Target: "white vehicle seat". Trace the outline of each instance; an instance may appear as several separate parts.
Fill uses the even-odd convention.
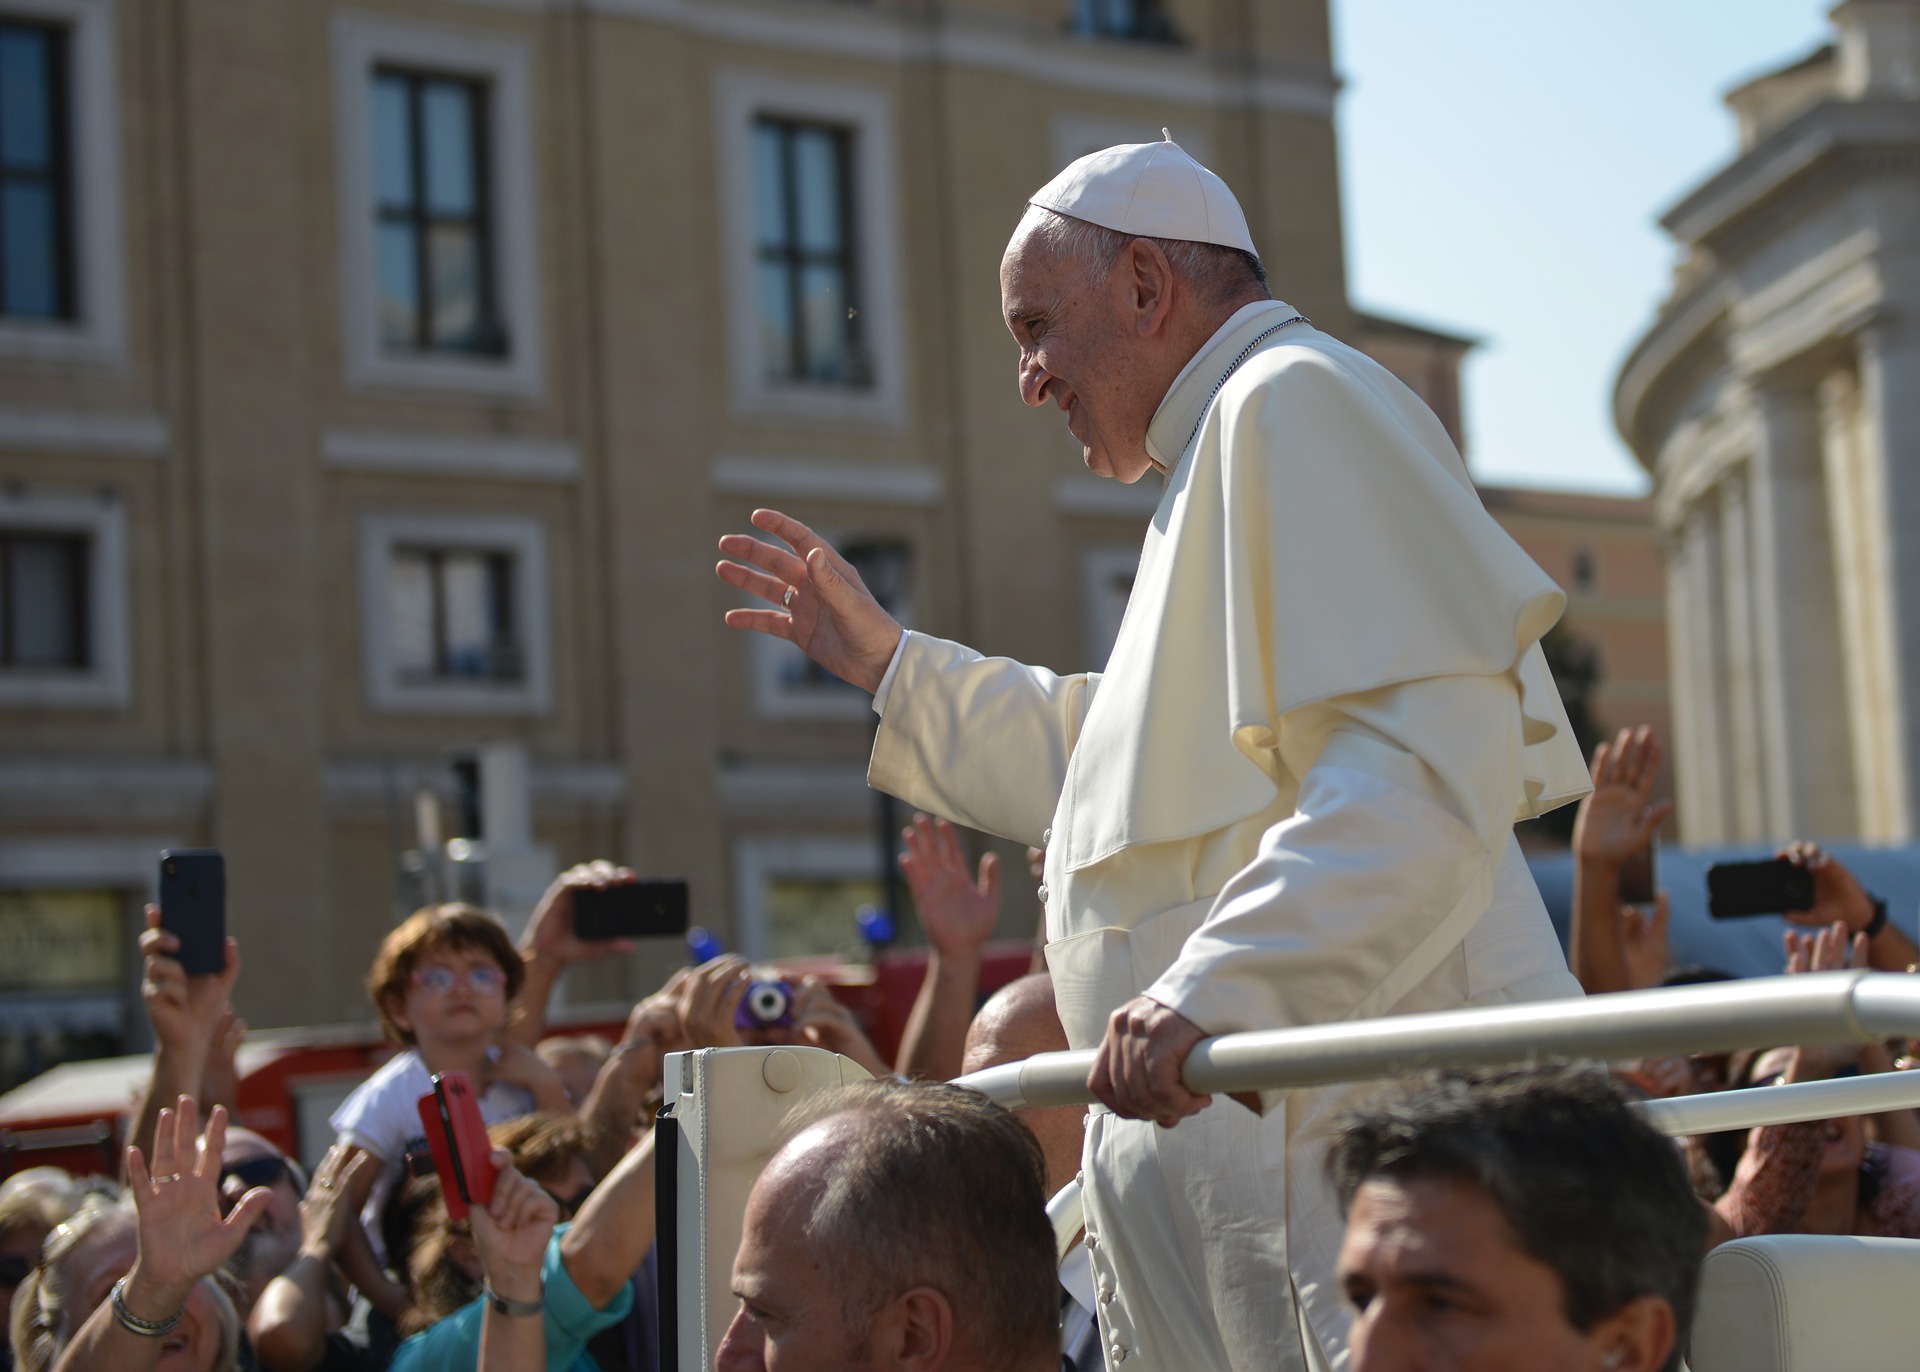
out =
[[[1712,1250],[1705,1261],[1689,1362],[1692,1372],[1907,1372],[1920,1364],[1920,1240],[1798,1235],[1777,1235],[1736,1240]]]

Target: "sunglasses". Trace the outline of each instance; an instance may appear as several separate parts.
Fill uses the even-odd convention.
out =
[[[229,1164],[223,1164],[218,1178],[223,1212],[228,1211],[253,1187],[270,1187],[285,1178],[297,1193],[304,1194],[307,1188],[306,1178],[296,1162],[281,1155],[268,1154]],[[227,1184],[228,1178],[237,1178],[243,1185],[230,1191]]]
[[[592,1185],[582,1187],[572,1196],[564,1196],[546,1187],[542,1187],[548,1196],[555,1201],[559,1212],[558,1218],[561,1223],[571,1220],[577,1213],[580,1206],[585,1203],[592,1190]]]
[[[489,995],[503,992],[506,982],[505,973],[496,966],[484,965],[470,968],[463,975],[443,966],[435,965],[416,969],[411,975],[412,984],[434,996],[446,996],[463,980],[470,989],[478,994]]]

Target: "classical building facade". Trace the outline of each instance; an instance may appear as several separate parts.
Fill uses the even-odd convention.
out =
[[[1670,297],[1622,367],[1616,390],[1617,425],[1656,482],[1656,511],[1666,539],[1681,831],[1690,842],[1769,841],[1804,835],[1911,840],[1920,821],[1920,471],[1920,5],[1911,0],[1854,0],[1834,8],[1835,41],[1798,63],[1748,83],[1726,97],[1739,123],[1739,155],[1669,210],[1662,222],[1683,250]]]
[[[375,942],[422,885],[407,856],[437,836],[485,844],[485,893],[512,910],[559,864],[601,855],[692,882],[695,916],[740,949],[771,954],[848,942],[850,905],[881,892],[882,813],[863,776],[873,721],[864,698],[813,673],[792,654],[724,630],[714,542],[765,502],[834,534],[911,624],[1070,670],[1100,662],[1113,635],[1152,494],[1088,477],[1056,416],[1024,411],[997,302],[997,259],[1027,194],[1080,152],[1172,132],[1236,187],[1284,295],[1334,334],[1348,334],[1327,0],[356,0],[0,0],[0,1076],[139,1030],[132,938],[162,846],[214,846],[227,854],[230,924],[246,955],[239,1008],[256,1027],[364,1017],[359,985]],[[622,996],[654,985],[670,949],[579,977],[576,996]],[[1010,882],[1006,931],[1031,929],[1035,905]]]

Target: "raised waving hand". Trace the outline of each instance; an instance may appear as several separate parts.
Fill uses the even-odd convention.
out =
[[[823,668],[870,693],[878,689],[904,630],[868,591],[856,570],[806,525],[777,511],[759,508],[750,518],[753,525],[785,543],[785,548],[742,533],[723,536],[718,545],[727,559],[715,568],[721,580],[779,608],[734,608],[724,615],[728,626],[761,632],[792,642]]]

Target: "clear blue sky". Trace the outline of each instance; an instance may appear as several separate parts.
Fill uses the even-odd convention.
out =
[[[1336,26],[1335,61],[1346,83],[1339,119],[1350,294],[1361,307],[1482,338],[1465,372],[1468,458],[1480,481],[1638,494],[1648,483],[1612,427],[1609,399],[1618,365],[1666,292],[1675,250],[1655,218],[1735,152],[1735,129],[1720,96],[1744,79],[1804,55],[1827,38],[1829,0],[1613,0],[1599,5],[1553,0],[1331,0]]]

